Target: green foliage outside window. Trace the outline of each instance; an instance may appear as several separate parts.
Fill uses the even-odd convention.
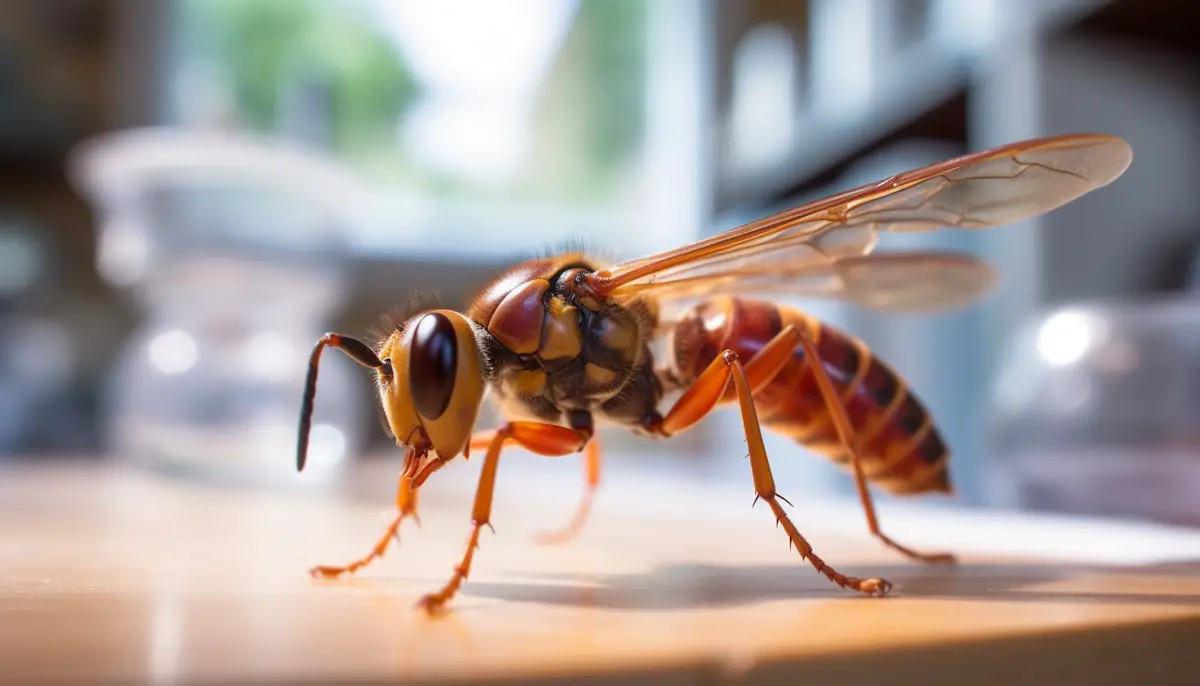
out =
[[[297,77],[325,89],[329,105],[328,144],[333,152],[378,178],[402,180],[436,194],[466,192],[478,196],[478,190],[416,172],[407,162],[394,134],[407,106],[419,95],[419,86],[388,36],[372,24],[370,14],[355,7],[354,0],[183,0],[179,20],[184,55],[199,56],[217,66],[233,91],[239,124],[255,131],[278,131],[282,98]],[[504,194],[572,202],[604,202],[641,139],[645,0],[583,0],[558,56],[544,81],[534,116],[537,133],[529,172]]]

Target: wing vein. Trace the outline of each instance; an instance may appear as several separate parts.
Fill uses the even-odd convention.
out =
[[[621,263],[588,276],[587,287],[597,296],[615,298],[638,297],[681,300],[720,294],[754,294],[833,298],[880,310],[934,309],[969,303],[987,291],[995,278],[989,266],[976,256],[934,251],[874,253],[883,233],[924,233],[945,228],[979,230],[1022,221],[1054,209],[1117,179],[1130,164],[1133,155],[1125,140],[1102,134],[1075,134],[1019,142],[962,156],[899,174],[773,214],[687,246]]]

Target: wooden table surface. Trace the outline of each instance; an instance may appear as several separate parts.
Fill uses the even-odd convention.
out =
[[[445,580],[466,536],[467,509],[444,498],[423,504],[422,526],[403,530],[403,545],[350,581],[314,582],[304,572],[312,563],[340,563],[364,551],[384,525],[388,503],[200,486],[134,472],[70,466],[0,470],[0,683],[433,683],[539,683],[588,677],[622,683],[935,684],[1200,684],[1200,563],[1200,533],[1139,526],[883,508],[884,523],[896,537],[916,545],[941,540],[967,553],[958,568],[938,569],[907,563],[867,538],[853,504],[795,504],[793,517],[825,558],[857,575],[883,575],[896,583],[892,596],[878,600],[837,590],[797,557],[762,506],[751,509],[744,488],[737,498],[714,498],[705,490],[675,493],[669,503],[632,498],[610,479],[584,534],[564,547],[539,547],[530,536],[544,522],[565,520],[562,496],[543,506],[537,489],[503,488],[495,509],[496,535],[485,531],[474,572],[449,613],[433,619],[413,611],[413,601]]]

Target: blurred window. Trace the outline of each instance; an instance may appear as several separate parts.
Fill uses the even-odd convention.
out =
[[[654,116],[647,54],[656,27],[670,22],[670,14],[643,0],[440,0],[435,3],[412,0],[177,0],[175,52],[169,76],[169,122],[192,126],[225,127],[277,134],[323,150],[347,163],[386,190],[379,226],[362,232],[363,248],[468,253],[490,258],[581,236],[629,254],[661,249],[693,237],[695,225],[662,226],[650,217],[672,216],[672,207],[695,201],[686,182],[676,189],[647,177],[663,175],[664,157],[693,140],[662,146],[647,129]],[[701,104],[684,91],[679,92],[686,116],[699,116]]]

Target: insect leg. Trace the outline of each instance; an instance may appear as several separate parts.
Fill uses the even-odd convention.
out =
[[[593,436],[584,449],[585,489],[581,500],[568,524],[561,529],[540,532],[537,537],[538,542],[544,545],[553,545],[567,542],[581,531],[590,513],[595,494],[599,486],[602,468],[602,453],[599,439]],[[485,450],[494,437],[496,431],[484,431],[473,436],[470,443],[470,451]],[[593,433],[590,418],[585,425],[574,427],[586,433]]]
[[[874,595],[884,595],[891,589],[891,583],[881,578],[860,579],[840,573],[815,554],[812,547],[800,533],[782,508],[777,494],[752,396],[753,385],[737,354],[731,350],[723,351],[684,393],[664,418],[662,428],[667,436],[693,425],[714,408],[724,394],[732,377],[741,412],[743,425],[749,447],[752,474],[757,497],[766,502],[803,559],[808,560],[813,567],[839,586]],[[765,369],[765,363],[757,368]],[[790,338],[795,333],[786,333]]]
[[[404,519],[411,517],[419,524],[419,518],[417,514],[418,491],[411,488],[411,481],[401,476],[396,497],[398,512],[391,522],[382,536],[376,543],[368,554],[344,566],[333,566],[319,565],[312,568],[309,573],[314,577],[327,579],[335,578],[344,574],[352,574],[376,559],[382,557],[392,539],[399,542],[399,527]]]
[[[675,435],[697,423],[723,401],[737,399],[736,387],[728,388],[729,374],[719,355],[682,395],[661,422],[660,429],[668,436]],[[745,364],[744,368],[752,393],[758,393],[777,376],[791,358],[794,349],[799,345],[800,333],[795,325],[788,325],[777,334]]]
[[[911,558],[928,563],[955,563],[955,557],[948,553],[922,553],[902,545],[881,531],[862,465],[862,450],[860,438],[854,430],[846,409],[822,365],[813,363],[808,366],[813,370],[820,390],[825,400],[841,442],[849,453],[857,491],[865,513],[870,532],[887,546]],[[801,334],[800,343],[804,348],[807,360],[814,361],[819,359],[816,347],[810,338]]]
[[[467,451],[465,451],[464,456],[469,458],[469,453],[481,450],[486,450],[496,436],[497,430],[488,430],[475,433],[470,440]]]
[[[430,612],[438,609],[451,599],[468,576],[481,530],[484,526],[490,526],[490,516],[497,469],[502,447],[506,441],[511,440],[531,451],[544,456],[555,457],[567,455],[581,451],[591,439],[591,435],[569,428],[544,423],[519,421],[503,424],[495,433],[487,448],[472,512],[472,527],[463,556],[449,580],[439,591],[425,595],[417,604]]]
[[[382,557],[391,541],[399,542],[399,528],[404,520],[411,517],[419,527],[420,521],[417,510],[418,491],[411,488],[411,482],[401,475],[396,496],[397,514],[368,554],[346,565],[340,566],[319,565],[309,570],[312,576],[320,578],[334,578],[346,574],[353,574],[376,559]],[[484,449],[492,441],[495,431],[485,431],[473,435],[470,445],[472,449]],[[433,469],[443,463],[434,463]]]
[[[564,528],[556,531],[545,531],[540,533],[537,538],[540,543],[548,545],[565,543],[579,533],[589,516],[595,493],[599,486],[602,467],[602,457],[599,439],[593,438],[585,448],[584,462],[585,472],[585,489],[581,500],[572,518]]]

